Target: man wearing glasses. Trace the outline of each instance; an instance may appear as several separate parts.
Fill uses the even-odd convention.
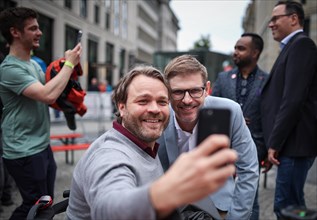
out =
[[[249,219],[257,188],[258,176],[258,165],[256,148],[249,131],[245,123],[240,106],[236,103],[228,99],[208,96],[210,88],[210,83],[207,79],[207,72],[205,67],[196,59],[192,56],[188,55],[183,55],[173,59],[166,67],[164,73],[171,91],[171,105],[170,120],[168,126],[159,140],[160,145],[159,152],[160,159],[164,169],[167,170],[180,154],[191,150],[196,147],[197,125],[198,115],[199,109],[205,107],[222,108],[226,108],[230,109],[232,113],[230,133],[231,147],[238,152],[238,159],[236,163],[237,177],[235,182],[234,177],[230,177],[225,185],[222,189],[205,200],[211,206],[215,205],[221,216],[227,219]]]
[[[244,33],[236,43],[234,47],[233,60],[236,66],[237,67],[229,71],[219,73],[218,77],[213,85],[212,94],[214,96],[228,98],[240,104],[247,125],[250,130],[253,140],[256,144],[259,164],[264,160],[267,154],[267,150],[264,141],[262,128],[260,107],[261,101],[261,92],[267,78],[268,78],[268,74],[262,70],[256,65],[263,48],[263,39],[258,35],[254,33]],[[257,195],[253,205],[251,220],[255,220],[259,219],[259,207]]]
[[[308,37],[303,32],[304,21],[305,17],[303,8],[301,4],[297,2],[287,1],[280,1],[275,6],[268,26],[272,31],[273,38],[280,43],[281,51],[271,70],[269,78],[263,89],[261,106],[264,137],[268,151],[268,160],[273,164],[278,166],[277,171],[274,205],[274,212],[279,220],[281,217],[281,210],[286,207],[293,205],[301,206],[305,207],[305,202],[303,189],[306,181],[307,174],[313,163],[317,154],[317,54],[317,49],[315,43]]]

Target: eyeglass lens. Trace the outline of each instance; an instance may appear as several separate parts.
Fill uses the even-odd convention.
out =
[[[200,98],[203,94],[205,87],[199,87],[201,88],[196,88],[184,90],[178,90],[172,91],[172,96],[174,100],[182,100],[185,96],[185,95],[187,91],[189,95],[193,98]]]
[[[281,15],[277,15],[272,17],[269,21],[270,22],[274,23],[279,19],[282,17],[287,16],[293,15],[291,14],[283,14]]]

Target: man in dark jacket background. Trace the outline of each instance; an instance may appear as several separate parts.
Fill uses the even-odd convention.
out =
[[[258,35],[254,33],[244,33],[236,43],[234,47],[233,60],[236,66],[237,67],[229,71],[219,73],[218,77],[214,84],[213,83],[212,95],[230,99],[240,104],[247,125],[251,133],[252,138],[256,145],[259,165],[260,165],[262,160],[264,160],[267,154],[267,150],[265,146],[262,129],[260,106],[261,91],[269,75],[258,67],[257,62],[263,49],[263,39]],[[259,220],[259,206],[257,192],[254,202],[252,210],[251,220]]]
[[[264,136],[268,150],[268,158],[271,163],[278,166],[276,181],[275,197],[274,204],[274,211],[279,220],[281,217],[281,210],[291,205],[305,206],[305,202],[303,189],[306,181],[307,174],[313,163],[317,154],[317,57],[317,49],[315,43],[303,33],[303,28],[305,16],[302,5],[298,2],[286,1],[279,1],[274,8],[272,13],[272,17],[269,23],[274,40],[280,42],[281,51],[273,66],[268,80],[262,92],[262,101],[261,105]]]

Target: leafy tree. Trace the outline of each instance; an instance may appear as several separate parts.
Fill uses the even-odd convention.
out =
[[[198,39],[198,40],[194,42],[193,50],[207,50],[209,51],[211,49],[210,34],[206,34],[208,35],[201,35],[200,39]]]

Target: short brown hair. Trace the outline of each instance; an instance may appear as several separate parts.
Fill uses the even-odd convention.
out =
[[[151,66],[145,65],[139,65],[130,70],[128,74],[121,78],[114,90],[113,94],[112,95],[112,100],[115,104],[118,110],[118,104],[121,103],[126,103],[128,96],[128,90],[129,86],[134,78],[137,76],[142,75],[156,79],[160,80],[166,87],[168,89],[167,83],[162,73],[157,69]],[[121,119],[119,114],[117,111],[116,115],[118,118],[119,123]]]
[[[204,85],[207,81],[207,71],[205,67],[194,57],[191,55],[186,54],[177,57],[173,59],[169,62],[165,68],[164,73],[165,76],[168,82],[172,78],[178,75],[186,75],[198,72],[201,74],[203,81]]]
[[[37,12],[32,9],[24,7],[16,7],[14,8],[8,8],[0,12],[0,28],[3,36],[6,40],[8,44],[12,45],[13,38],[10,32],[10,28],[12,27],[16,28],[23,33],[24,31],[25,20],[32,18],[36,19],[39,17],[38,16]]]

